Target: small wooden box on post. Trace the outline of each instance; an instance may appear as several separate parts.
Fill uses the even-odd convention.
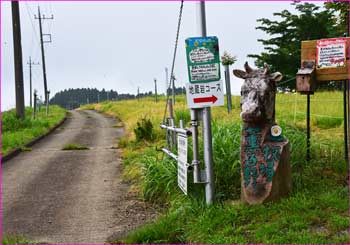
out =
[[[299,69],[296,75],[296,90],[302,94],[313,94],[316,88],[315,67],[315,62],[313,61],[304,61],[301,69]]]

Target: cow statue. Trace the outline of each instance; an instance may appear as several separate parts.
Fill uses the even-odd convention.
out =
[[[252,69],[246,61],[244,66],[246,71],[238,70],[233,70],[234,75],[245,80],[241,88],[241,112],[240,116],[243,121],[240,162],[241,166],[241,185],[242,189],[241,198],[244,203],[253,204],[259,204],[268,201],[276,200],[283,196],[287,195],[291,190],[291,177],[290,152],[288,139],[282,136],[282,129],[275,123],[275,105],[276,83],[282,79],[282,74],[278,72],[270,73],[266,64],[264,69]]]

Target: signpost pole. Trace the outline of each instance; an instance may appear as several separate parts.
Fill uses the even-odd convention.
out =
[[[212,204],[214,199],[214,188],[213,167],[212,144],[211,120],[211,111],[210,107],[206,107],[202,109],[202,113],[203,127],[202,125],[203,133],[204,155],[204,159],[206,178],[205,192],[206,194],[206,204]],[[200,36],[205,37],[207,36],[206,26],[205,3],[204,1],[197,2],[198,27],[200,34]]]
[[[310,159],[310,93],[308,93],[307,96],[307,113],[306,118],[307,116],[306,120],[307,126],[306,124],[307,136],[307,142],[306,142],[307,144],[306,149],[307,147],[306,151],[307,149],[306,156],[306,160],[309,161]]]
[[[232,109],[232,102],[231,95],[230,80],[229,65],[225,65],[225,75],[226,89],[227,103],[228,113],[231,113]]]
[[[347,118],[347,80],[344,80],[343,83],[343,100],[344,118],[344,148],[345,160],[348,161],[348,141]]]
[[[349,172],[350,170],[350,161],[349,163],[350,155],[349,156],[350,149],[349,151],[350,145],[349,133],[350,131],[350,58],[348,59],[347,60],[347,71],[348,76],[347,81],[347,93],[348,98],[347,103],[347,111],[348,109],[347,117],[347,121],[348,125],[347,126],[348,136],[347,143],[348,143],[347,147],[347,151],[348,155],[346,159],[349,166]],[[347,37],[350,37],[350,1],[348,2],[347,11]],[[348,51],[350,50],[350,46],[348,46]]]

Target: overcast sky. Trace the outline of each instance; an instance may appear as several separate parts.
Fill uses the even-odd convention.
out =
[[[30,55],[35,62],[41,62],[38,21],[34,19],[39,4],[43,14],[47,17],[54,15],[54,20],[47,20],[43,22],[43,33],[52,33],[52,43],[45,44],[45,48],[48,88],[51,92],[51,96],[63,89],[84,87],[113,90],[123,93],[136,93],[138,85],[141,92],[152,91],[154,86],[153,78],[157,78],[160,92],[165,92],[165,67],[171,67],[180,2],[45,2],[28,2],[20,1],[20,8],[25,92],[25,103],[29,106],[29,67],[27,63]],[[217,36],[219,40],[220,52],[226,51],[237,56],[237,62],[230,68],[243,68],[244,61],[249,61],[252,66],[255,60],[246,58],[248,54],[260,53],[264,48],[256,39],[267,38],[262,31],[255,30],[258,18],[274,18],[272,13],[287,9],[294,12],[289,0],[279,2],[206,2],[208,36]],[[15,107],[14,71],[11,9],[11,3],[1,1],[1,107],[3,111]],[[183,86],[187,81],[187,72],[184,41],[187,37],[198,36],[196,20],[196,2],[185,2],[184,6],[175,71],[177,86]],[[33,66],[33,87],[39,90],[39,95],[43,95],[42,66]],[[232,94],[239,94],[242,81],[232,76],[231,72]]]

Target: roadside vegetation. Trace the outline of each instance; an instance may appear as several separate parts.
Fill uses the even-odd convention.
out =
[[[37,118],[33,120],[32,113],[32,109],[28,107],[25,110],[25,114],[26,116],[24,120],[21,120],[16,117],[16,113],[15,109],[8,111],[2,112],[2,155],[6,154],[12,150],[19,147],[26,150],[30,150],[30,148],[23,147],[24,144],[28,143],[35,138],[46,133],[47,132],[64,118],[67,112],[62,108],[54,105],[50,107],[50,111],[49,116],[46,116],[45,108],[43,107],[40,112],[37,112]]]
[[[120,118],[124,125],[128,134],[118,142],[118,147],[123,148],[124,179],[132,184],[131,191],[137,191],[145,201],[152,202],[163,208],[160,216],[155,221],[136,230],[113,243],[349,243],[349,237],[347,230],[349,226],[347,167],[344,157],[342,107],[342,92],[318,92],[311,96],[311,154],[312,160],[307,163],[305,159],[306,151],[306,96],[295,94],[278,94],[276,101],[276,118],[283,130],[284,136],[288,138],[291,144],[291,158],[293,182],[293,190],[289,197],[276,202],[253,206],[240,204],[240,168],[239,164],[241,125],[239,103],[239,97],[233,96],[233,112],[228,115],[226,107],[212,107],[212,120],[216,203],[211,206],[205,205],[203,187],[193,185],[191,171],[189,175],[189,193],[186,197],[177,186],[177,163],[158,150],[166,145],[165,131],[158,128],[163,119],[165,98],[161,97],[157,104],[152,97],[123,101],[108,102],[86,105],[83,109],[93,109]],[[180,119],[184,119],[188,128],[190,116],[183,96],[177,96],[175,108],[175,119],[177,126]],[[189,158],[187,162],[191,162],[191,143],[189,143]]]
[[[2,244],[37,244],[37,243],[27,240],[25,237],[16,235],[6,235],[2,237]]]
[[[89,150],[89,147],[77,144],[68,144],[64,146],[63,146],[62,150]]]

